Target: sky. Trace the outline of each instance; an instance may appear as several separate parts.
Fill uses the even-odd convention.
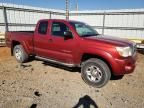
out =
[[[129,9],[144,8],[144,0],[78,0],[78,4],[79,10],[99,10],[104,9],[102,10],[109,9]],[[0,2],[11,3],[19,4],[23,5],[27,5],[31,6],[47,8],[60,9],[66,10],[65,9],[65,0],[0,0]],[[76,8],[76,0],[69,0],[69,6],[70,10],[75,10]]]

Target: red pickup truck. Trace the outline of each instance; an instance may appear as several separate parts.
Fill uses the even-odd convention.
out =
[[[8,32],[6,34],[6,40],[7,46],[11,48],[11,52],[15,57],[18,62],[22,63],[27,61],[29,57],[34,56],[39,59],[46,61],[51,62],[70,67],[81,67],[81,75],[83,80],[88,84],[92,86],[100,88],[104,86],[110,79],[112,75],[118,76],[130,73],[134,71],[136,59],[136,44],[122,39],[105,36],[100,34],[88,25],[83,22],[51,19],[43,19],[38,22],[36,28],[34,32],[30,31]]]

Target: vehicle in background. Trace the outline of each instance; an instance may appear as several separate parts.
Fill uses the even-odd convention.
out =
[[[81,75],[83,80],[88,84],[92,86],[100,88],[107,84],[110,79],[112,75],[118,76],[131,73],[135,70],[136,56],[136,44],[127,40],[123,40],[123,39],[105,36],[100,34],[88,25],[82,22],[75,21],[71,21],[55,19],[43,19],[38,22],[35,31],[30,31],[22,32],[24,31],[14,32],[6,32],[6,42],[7,46],[11,48],[11,52],[15,57],[18,62],[23,63],[27,61],[31,56],[35,56],[35,58],[46,61],[70,67],[81,67]]]
[[[0,32],[0,46],[5,46],[6,45],[5,42],[5,34]]]
[[[142,39],[132,39],[130,40],[136,43],[137,43],[137,49],[139,50],[143,50],[144,52],[144,40]]]

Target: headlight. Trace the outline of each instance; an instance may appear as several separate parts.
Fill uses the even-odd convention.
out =
[[[132,49],[129,47],[116,47],[116,49],[120,55],[120,56],[125,57],[132,56]]]

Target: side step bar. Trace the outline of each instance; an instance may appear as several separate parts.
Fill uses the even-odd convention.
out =
[[[37,56],[34,57],[40,60],[49,62],[61,65],[69,67],[76,67],[76,65],[74,64],[70,64],[61,62],[54,60],[50,59]]]

